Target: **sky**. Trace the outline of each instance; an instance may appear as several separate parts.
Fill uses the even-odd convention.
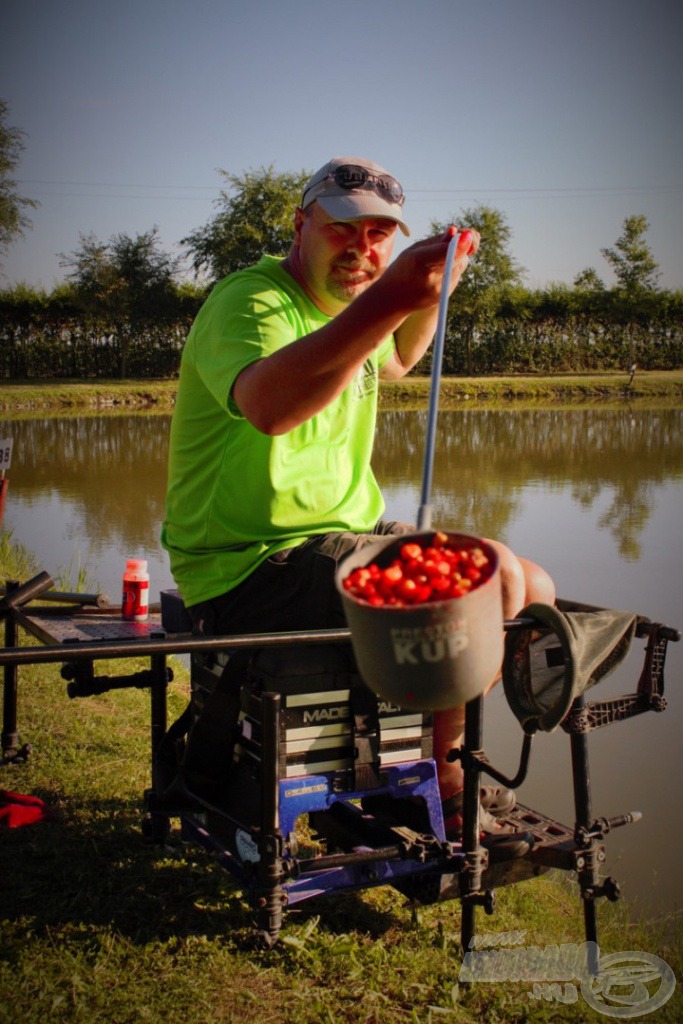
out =
[[[179,255],[181,239],[211,219],[223,181],[220,170],[236,174],[271,165],[278,171],[314,170],[336,154],[366,157],[380,162],[402,181],[407,197],[404,215],[415,240],[429,234],[431,221],[460,223],[465,209],[485,203],[502,211],[512,232],[511,253],[526,270],[525,283],[532,288],[571,282],[582,269],[593,265],[608,286],[615,281],[600,249],[615,244],[627,216],[643,213],[650,224],[647,239],[661,270],[661,287],[683,289],[683,5],[669,0],[325,0],[107,0],[0,0],[0,97],[9,104],[9,123],[25,131],[25,149],[15,176],[21,194],[39,201],[28,234],[11,245],[0,266],[0,288],[22,282],[50,290],[67,276],[58,254],[77,250],[80,235],[138,234],[158,225],[162,248]]]

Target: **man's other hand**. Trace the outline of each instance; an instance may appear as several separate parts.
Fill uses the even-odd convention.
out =
[[[426,309],[438,305],[442,289],[446,257],[451,238],[460,232],[449,285],[449,295],[453,292],[469,263],[469,258],[477,252],[480,242],[480,234],[475,230],[451,226],[443,235],[425,239],[414,244],[402,252],[373,287],[384,294],[406,313]]]

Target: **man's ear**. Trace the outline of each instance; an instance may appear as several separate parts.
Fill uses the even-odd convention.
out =
[[[300,236],[304,221],[306,217],[306,213],[299,207],[297,207],[294,216],[294,244],[299,247],[300,243]]]

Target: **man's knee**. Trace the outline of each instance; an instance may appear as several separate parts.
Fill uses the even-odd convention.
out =
[[[520,561],[514,553],[505,544],[487,538],[487,543],[497,552],[501,583],[504,618],[513,617],[524,606],[526,590],[524,571]]]
[[[537,602],[553,605],[556,597],[556,590],[554,582],[548,573],[540,565],[525,559],[519,558],[524,573],[526,594],[525,604]]]
[[[506,545],[498,541],[486,540],[498,553],[503,600],[504,617],[514,617],[526,605],[533,602],[555,603],[555,587],[553,581],[546,571],[535,563],[519,557]]]

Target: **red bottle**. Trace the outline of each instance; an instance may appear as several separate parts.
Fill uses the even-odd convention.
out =
[[[149,575],[147,571],[147,560],[131,558],[127,560],[126,569],[123,575],[122,618],[131,621],[145,621],[148,617],[149,593]]]

